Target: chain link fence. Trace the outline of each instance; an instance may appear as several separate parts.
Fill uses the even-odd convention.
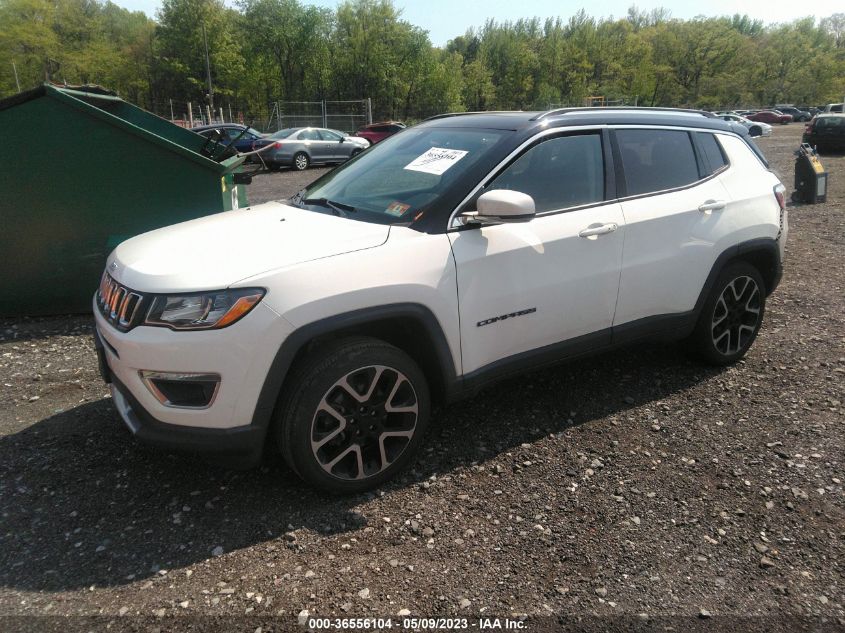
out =
[[[185,128],[220,123],[237,123],[250,126],[262,132],[271,132],[290,127],[325,127],[339,130],[346,133],[353,133],[362,126],[372,122],[372,107],[370,99],[341,101],[275,101],[264,107],[246,107],[222,100],[212,109],[210,105],[172,100],[154,102],[151,111],[155,114]]]

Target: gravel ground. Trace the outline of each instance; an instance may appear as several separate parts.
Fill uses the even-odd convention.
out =
[[[252,184],[247,187],[248,200],[251,205],[257,205],[268,201],[285,199],[291,196],[326,172],[330,171],[331,167],[316,167],[301,172],[294,170],[282,170],[274,172],[266,171],[255,171]]]
[[[690,362],[676,347],[638,347],[528,375],[437,413],[426,447],[412,472],[377,493],[343,498],[322,496],[307,488],[277,462],[245,473],[223,470],[190,457],[162,454],[137,444],[120,422],[97,372],[89,318],[0,321],[0,615],[101,615],[84,626],[167,630],[200,622],[198,630],[283,630],[295,626],[298,614],[345,617],[414,615],[467,617],[476,629],[479,617],[527,615],[529,627],[673,630],[845,630],[845,540],[843,379],[845,375],[845,220],[845,155],[822,158],[831,175],[827,204],[790,207],[791,229],[784,281],[769,302],[764,328],[744,363],[720,371]],[[791,191],[793,156],[803,126],[779,127],[761,146]],[[292,194],[318,172],[260,174],[248,191],[253,202]],[[7,619],[0,630],[70,629],[76,619]]]

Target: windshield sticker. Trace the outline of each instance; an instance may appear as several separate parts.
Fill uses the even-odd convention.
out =
[[[402,216],[411,206],[408,204],[404,204],[398,201],[392,201],[386,209],[386,213],[396,217]]]
[[[404,167],[404,169],[437,175],[441,175],[466,155],[467,151],[433,147]]]

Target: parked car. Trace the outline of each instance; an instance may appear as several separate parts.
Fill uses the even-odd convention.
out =
[[[754,137],[763,136],[770,136],[772,132],[772,126],[766,123],[752,121],[740,115],[732,113],[723,113],[716,115],[723,120],[734,122],[741,124],[748,130],[750,136]]]
[[[826,151],[840,151],[845,150],[845,114],[837,113],[824,113],[817,116],[805,126],[802,141],[816,148],[821,152]]]
[[[773,111],[779,112],[783,114],[791,115],[794,121],[803,122],[809,121],[813,116],[810,112],[791,106],[775,107]]]
[[[262,138],[262,133],[250,127],[238,124],[217,124],[211,125],[196,126],[191,130],[213,141],[217,140],[219,149],[222,151],[224,147],[229,146],[232,150],[243,153],[251,151],[254,142],[258,139]]]
[[[316,164],[341,163],[357,155],[371,144],[365,140],[333,129],[310,127],[286,128],[254,142],[253,149],[259,149],[268,145],[275,146],[259,154],[270,169],[275,170],[285,166],[300,170],[304,170]]]
[[[363,126],[356,131],[356,136],[367,139],[370,143],[374,144],[406,128],[404,123],[393,121],[386,121]]]
[[[843,103],[832,103],[825,106],[823,112],[828,113],[832,112],[835,113],[843,113]]]
[[[788,226],[784,190],[744,127],[695,111],[576,108],[541,112],[481,113],[437,116],[377,144],[356,159],[325,174],[288,200],[213,215],[130,238],[112,251],[93,303],[97,352],[116,410],[136,437],[164,448],[216,452],[246,465],[258,462],[266,445],[276,446],[296,474],[315,487],[351,494],[379,486],[409,464],[420,447],[435,402],[452,402],[512,373],[650,338],[684,340],[705,362],[726,366],[744,357],[761,329],[767,298],[779,284]]]
[[[790,115],[781,113],[774,110],[763,110],[745,116],[752,121],[760,121],[772,124],[789,124],[794,118]]]
[[[824,110],[818,108],[814,106],[795,106],[800,110],[808,112],[812,118]]]

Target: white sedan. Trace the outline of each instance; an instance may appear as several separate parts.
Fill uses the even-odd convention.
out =
[[[757,121],[752,121],[740,115],[733,113],[717,113],[718,117],[726,121],[736,122],[742,124],[748,129],[751,136],[770,136],[772,133],[772,126],[766,123]]]

